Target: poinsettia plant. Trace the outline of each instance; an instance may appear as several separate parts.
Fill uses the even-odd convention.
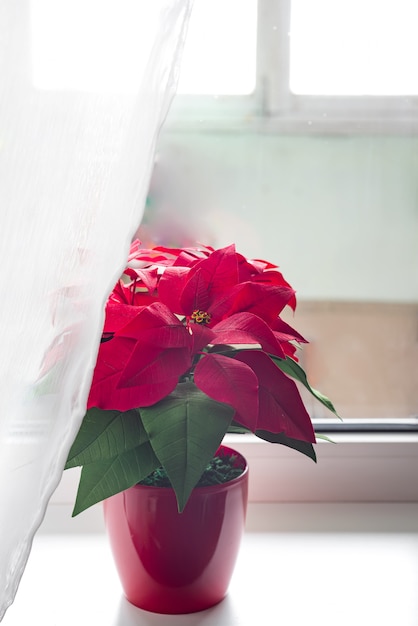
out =
[[[132,244],[127,267],[107,300],[104,327],[85,417],[69,454],[66,468],[82,466],[74,514],[141,481],[159,468],[163,468],[176,494],[179,511],[183,510],[193,489],[228,432],[250,432],[264,440],[289,446],[315,460],[315,432],[295,381],[300,381],[326,408],[336,412],[330,400],[311,387],[297,359],[296,350],[306,340],[280,317],[286,306],[296,307],[295,292],[275,265],[261,260],[249,260],[237,252],[233,244],[216,250],[210,247],[142,249],[137,241]]]

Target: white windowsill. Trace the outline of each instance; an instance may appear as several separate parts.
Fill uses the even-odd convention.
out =
[[[69,626],[99,623],[103,626],[226,626],[244,626],[281,623],[292,626],[308,623],[317,626],[364,624],[415,626],[418,622],[416,554],[418,550],[418,488],[414,479],[418,469],[418,434],[345,434],[333,435],[334,444],[320,442],[317,447],[318,464],[291,450],[263,442],[251,436],[228,436],[226,443],[242,452],[250,464],[250,493],[245,536],[227,598],[217,606],[202,613],[185,616],[163,616],[144,612],[129,604],[124,598],[105,534],[101,505],[96,505],[75,518],[70,517],[77,485],[78,470],[67,471],[53,497],[39,532],[35,537],[32,551],[16,600],[5,616],[2,626],[18,626],[35,621],[47,626]],[[356,600],[347,602],[347,593]]]
[[[102,533],[62,535],[39,534],[35,538],[32,552],[15,601],[6,614],[1,626],[17,626],[38,622],[46,626],[66,626],[98,624],[102,626],[211,626],[253,626],[257,624],[284,624],[291,626],[310,623],[314,626],[347,626],[368,624],[414,626],[418,623],[418,605],[416,601],[418,533],[418,504],[311,504],[254,504],[264,509],[259,519],[264,519],[264,525],[247,528],[227,598],[218,605],[204,612],[183,616],[164,616],[145,612],[129,604],[124,598],[106,536]]]

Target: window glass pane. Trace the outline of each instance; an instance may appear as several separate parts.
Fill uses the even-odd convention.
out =
[[[106,0],[75,0],[71,3],[65,4],[50,0],[30,0],[31,21],[32,67],[33,84],[39,89],[78,90],[90,92],[117,91],[128,94],[138,75],[142,73],[149,58],[144,53],[147,49],[147,42],[153,34],[153,24],[149,21],[145,29],[142,23],[131,19],[137,0],[121,0],[117,10],[113,2]],[[252,93],[255,87],[256,63],[257,0],[195,0],[184,53],[178,93],[186,94],[243,95]],[[92,46],[92,33],[94,33],[94,46]]]
[[[94,93],[105,92],[129,93],[135,90],[138,82],[138,76],[142,75],[149,59],[150,44],[153,40],[156,25],[151,11],[146,26],[140,17],[143,13],[140,7],[136,7],[137,0],[121,0],[117,6],[109,0],[74,0],[70,3],[60,2],[53,0],[30,0],[30,31],[32,51],[32,82],[37,89],[54,90],[70,90]],[[136,13],[138,19],[133,19]]]
[[[416,70],[416,61],[418,54],[418,39],[416,33],[418,17],[418,3],[413,0],[316,0],[291,0],[290,75],[290,90],[297,94],[328,95],[408,95],[418,94],[418,74]]]
[[[195,0],[183,57],[178,93],[189,94],[242,95],[252,93],[255,87],[257,0]]]

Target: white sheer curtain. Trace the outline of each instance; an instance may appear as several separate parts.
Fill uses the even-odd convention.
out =
[[[13,600],[30,551],[32,539],[43,518],[49,498],[59,482],[68,451],[83,416],[103,322],[103,305],[124,264],[132,236],[139,224],[147,192],[156,137],[175,90],[181,51],[193,0],[0,0],[0,224],[1,256],[0,285],[2,299],[0,321],[0,618]]]

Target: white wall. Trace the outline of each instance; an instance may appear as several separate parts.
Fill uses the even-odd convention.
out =
[[[150,193],[151,215],[161,215],[168,224],[168,239],[173,238],[172,214],[176,214],[180,223],[203,242],[218,246],[236,242],[238,250],[249,256],[265,258],[280,265],[285,276],[297,290],[299,299],[352,300],[418,302],[418,138],[399,137],[283,136],[276,134],[163,131],[159,141],[158,160]]]

